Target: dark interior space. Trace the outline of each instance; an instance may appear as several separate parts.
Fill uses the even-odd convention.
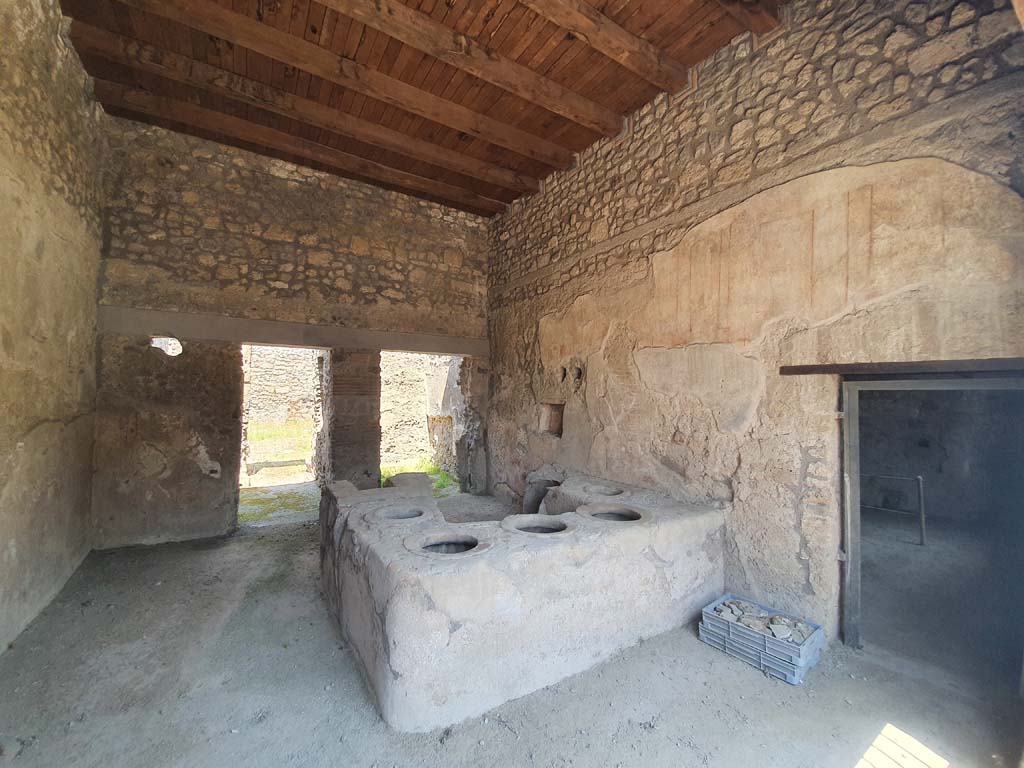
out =
[[[860,396],[860,428],[862,552],[862,636],[866,643],[939,668],[959,685],[981,688],[997,695],[1014,696],[1020,688],[1024,638],[1021,607],[1024,602],[1024,516],[1021,508],[1024,460],[1024,391],[936,390],[863,391]],[[922,480],[926,521],[925,544],[921,543],[917,476]]]

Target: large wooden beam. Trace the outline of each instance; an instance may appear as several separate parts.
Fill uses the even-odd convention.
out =
[[[433,196],[452,205],[486,215],[502,212],[504,204],[442,182],[421,177],[367,160],[303,138],[191,103],[160,96],[141,89],[98,79],[95,83],[95,94],[102,104],[163,120],[173,121],[240,141],[265,147],[327,166],[340,172],[391,185],[410,192]]]
[[[764,34],[772,31],[779,26],[778,9],[778,0],[716,0],[722,7],[741,24],[755,34]]]
[[[277,29],[250,17],[224,8],[208,0],[117,0],[122,4],[184,25],[232,44],[243,47],[400,109],[500,146],[554,168],[566,168],[572,165],[573,155],[571,151],[535,135],[424,91],[338,55],[316,44]]]
[[[426,162],[514,192],[533,192],[540,187],[536,180],[391,129],[348,115],[328,106],[157,47],[76,21],[71,24],[71,39],[80,54],[87,54],[246,103],[399,154],[412,160]]]
[[[618,134],[623,121],[620,115],[576,93],[429,17],[395,0],[319,0],[322,4],[425,53],[499,87],[549,111],[606,136]]]
[[[567,30],[590,46],[664,91],[675,93],[686,87],[689,81],[687,67],[667,57],[660,49],[624,29],[584,0],[518,0],[524,5],[552,23]]]

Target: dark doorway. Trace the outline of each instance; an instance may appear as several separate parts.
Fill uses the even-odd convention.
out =
[[[952,678],[994,693],[1013,696],[1020,691],[1024,642],[1024,390],[1021,379],[927,379],[884,381],[848,381],[844,383],[846,553],[843,611],[844,640],[854,645],[866,644],[942,671]]]

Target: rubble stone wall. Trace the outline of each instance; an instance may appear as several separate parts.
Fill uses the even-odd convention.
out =
[[[544,192],[518,202],[493,222],[489,298],[493,378],[487,427],[491,488],[499,495],[522,496],[527,472],[548,463],[722,505],[726,510],[726,587],[822,622],[832,633],[837,628],[840,542],[839,381],[833,376],[780,377],[780,364],[1011,357],[1024,353],[1022,276],[1024,204],[1024,40],[1008,2],[814,2],[798,0],[785,9],[786,28],[764,45],[744,35],[700,67],[695,91],[660,97],[637,112],[626,131],[585,151],[574,168],[547,178]],[[544,433],[539,417],[543,404],[564,405],[562,437]]]
[[[4,648],[56,594],[90,549],[89,504],[93,426],[96,278],[101,248],[99,172],[104,155],[102,128],[105,118],[91,97],[89,81],[65,36],[66,28],[56,0],[0,3],[0,308],[0,650]]]
[[[247,345],[242,345],[246,414],[247,420],[271,423],[278,423],[294,419],[312,421],[316,410],[317,381],[319,374],[317,359],[321,352],[317,349]]]
[[[485,338],[486,224],[482,218],[364,184],[166,130],[118,120],[112,140],[113,155],[107,179],[107,215],[109,231],[103,263],[100,302],[106,304],[396,331],[440,333],[475,338]]]
[[[127,337],[103,334],[99,342],[97,412],[92,505],[95,524],[94,545],[97,549],[208,537],[224,534],[235,528],[237,516],[239,466],[241,455],[242,370],[240,344],[183,341],[181,354],[172,357],[151,346],[149,337]]]

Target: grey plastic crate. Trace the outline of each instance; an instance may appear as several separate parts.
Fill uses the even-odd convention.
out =
[[[820,651],[816,653],[804,664],[799,665],[790,663],[733,638],[729,638],[718,632],[701,624],[699,628],[699,636],[702,641],[762,671],[763,673],[792,685],[802,684],[808,671],[820,659]]]
[[[726,637],[743,643],[763,653],[769,654],[777,659],[799,666],[806,665],[812,658],[816,661],[826,643],[825,631],[817,624],[738,595],[727,593],[704,608],[702,612],[703,623]],[[728,622],[715,613],[714,608],[728,600],[738,600],[754,605],[766,612],[780,615],[807,623],[814,631],[800,644],[772,637],[734,622]]]

